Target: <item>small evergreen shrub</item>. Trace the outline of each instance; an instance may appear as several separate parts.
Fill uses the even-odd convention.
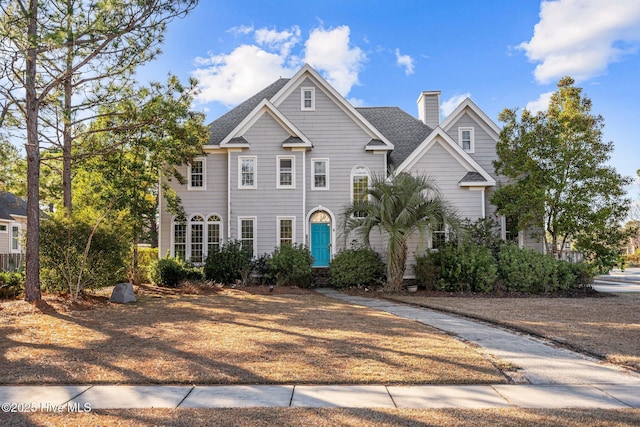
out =
[[[172,287],[174,288],[178,286],[181,281],[187,278],[187,267],[185,263],[182,259],[170,257],[159,259],[151,262],[149,269],[149,278],[152,284],[161,286]]]
[[[24,274],[17,272],[0,272],[0,298],[15,298],[24,288]]]
[[[448,243],[436,251],[432,251],[422,256],[416,257],[415,271],[417,283],[431,289],[451,291],[489,292],[493,290],[497,277],[497,266],[490,249],[488,247],[467,243],[459,245],[452,243]]]
[[[214,251],[208,254],[204,267],[204,278],[217,283],[230,284],[242,279],[243,273],[252,269],[252,254],[245,249],[243,249],[240,241],[230,241],[226,244],[222,245]]]
[[[338,288],[371,286],[384,282],[385,271],[385,267],[379,254],[372,249],[362,247],[342,250],[334,257],[329,266],[330,282],[331,286]]]
[[[275,249],[271,255],[266,261],[268,269],[268,276],[274,280],[276,285],[285,285],[306,287],[311,283],[312,273],[313,258],[308,248],[301,244],[295,244],[291,245],[283,245]]]

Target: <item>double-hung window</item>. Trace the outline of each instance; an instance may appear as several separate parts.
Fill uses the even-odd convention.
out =
[[[193,263],[202,263],[204,260],[204,218],[199,215],[195,215],[191,218],[190,225],[190,261]]]
[[[182,217],[174,218],[173,227],[173,241],[174,257],[179,258],[186,260],[187,244],[187,224],[186,219]]]
[[[220,249],[221,239],[221,229],[222,221],[220,216],[213,214],[208,217],[207,222],[207,254],[212,253]]]
[[[242,156],[237,159],[239,159],[239,170],[238,168],[239,176],[238,178],[239,182],[239,189],[257,189],[257,179],[256,175],[257,171],[257,158],[254,156]]]
[[[465,152],[473,153],[475,149],[474,144],[474,127],[464,127],[459,129],[459,137],[460,145]]]
[[[329,159],[312,159],[312,190],[329,190]]]
[[[11,228],[11,252],[14,253],[20,253],[21,251],[21,241],[20,243],[21,235],[21,230],[19,225],[12,225]]]
[[[238,223],[239,221],[239,234],[241,246],[242,248],[247,250],[251,254],[255,256],[256,247],[255,243],[256,235],[256,217],[240,217]]]
[[[351,173],[352,188],[351,189],[353,203],[357,204],[361,202],[365,202],[368,200],[369,172],[367,168],[363,166],[356,166]],[[366,212],[356,210],[353,217],[362,217],[366,216]]]
[[[289,156],[277,156],[277,188],[295,188],[295,157]]]
[[[315,88],[311,87],[302,87],[301,90],[301,111],[315,111]]]
[[[294,242],[294,224],[295,222],[293,217],[278,217],[278,234],[279,238],[278,240],[279,246],[288,245],[292,245]]]
[[[205,168],[206,164],[204,158],[196,158],[190,163],[188,170],[188,189],[193,190],[206,190],[206,183]]]

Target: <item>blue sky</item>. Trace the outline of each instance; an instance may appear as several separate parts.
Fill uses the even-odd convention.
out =
[[[442,90],[443,115],[453,110],[460,100],[469,95],[495,122],[503,108],[542,109],[561,76],[571,75],[593,103],[593,112],[605,118],[604,139],[616,144],[611,163],[622,175],[633,176],[640,167],[640,150],[634,126],[640,121],[640,0],[451,0],[447,1],[425,0],[323,0],[318,2],[245,0],[201,0],[197,8],[188,16],[169,25],[162,55],[139,71],[140,82],[164,80],[170,71],[182,78],[195,77],[200,81],[202,91],[195,108],[206,112],[209,122],[280,77],[291,77],[306,61],[318,70],[336,89],[356,106],[398,106],[417,117],[416,101],[420,91]],[[631,198],[640,199],[640,187],[637,183],[628,190]]]

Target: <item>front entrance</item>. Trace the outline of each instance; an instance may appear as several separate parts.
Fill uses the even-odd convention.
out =
[[[311,253],[314,259],[313,267],[328,267],[329,265],[331,252],[331,218],[325,211],[318,211],[311,216],[310,223],[310,241]]]

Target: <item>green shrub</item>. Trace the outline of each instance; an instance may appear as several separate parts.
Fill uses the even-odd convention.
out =
[[[142,247],[137,248],[137,268],[134,272],[133,266],[129,272],[130,281],[137,284],[150,282],[149,270],[151,263],[158,260],[158,248]]]
[[[467,243],[459,245],[454,243],[450,243],[443,246],[436,251],[432,251],[423,256],[416,257],[415,269],[417,283],[431,289],[451,291],[488,292],[493,291],[497,276],[497,266],[490,249],[488,247]]]
[[[311,283],[313,258],[307,247],[301,244],[294,244],[292,245],[283,245],[275,249],[266,262],[268,267],[268,275],[275,280],[275,285],[307,286]]]
[[[67,291],[76,296],[85,289],[109,286],[126,279],[125,268],[129,251],[129,245],[126,238],[116,224],[101,223],[94,231],[95,224],[80,215],[75,215],[71,218],[61,215],[54,215],[41,223],[40,232],[40,260],[42,289],[52,291]],[[91,243],[85,259],[86,246],[91,237]]]
[[[345,249],[336,254],[329,266],[330,284],[335,288],[372,286],[384,282],[385,271],[385,267],[379,254],[372,249],[363,247],[361,248]]]
[[[186,266],[183,260],[178,258],[168,257],[166,258],[158,259],[151,262],[149,268],[149,278],[152,284],[161,286],[172,287],[177,287],[181,281],[186,278]]]
[[[241,241],[230,241],[226,244],[221,246],[214,251],[208,254],[204,267],[204,278],[218,283],[227,284],[231,284],[238,280],[242,279],[243,274],[252,269],[252,254],[245,249],[242,249]]]
[[[24,274],[17,272],[0,272],[0,298],[8,298],[12,297],[15,298],[24,288]]]
[[[500,277],[509,291],[517,291],[531,293],[547,293],[559,290],[574,289],[588,285],[592,282],[593,274],[588,266],[583,263],[573,264],[565,261],[561,261],[547,255],[527,249],[520,249],[516,245],[511,244],[501,247],[498,264]]]

